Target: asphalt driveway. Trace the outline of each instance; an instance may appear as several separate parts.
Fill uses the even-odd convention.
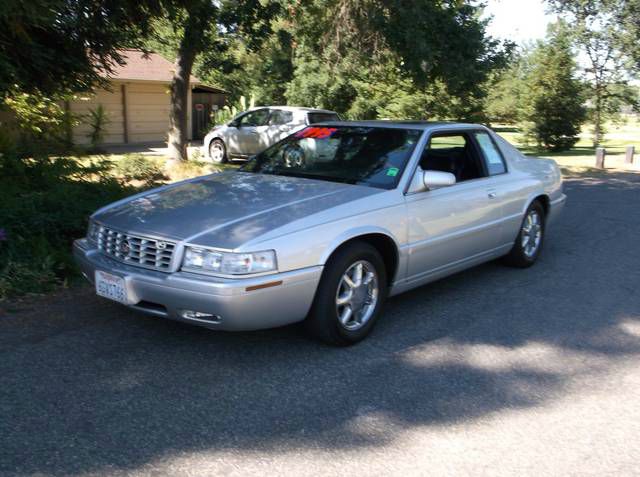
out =
[[[0,316],[0,475],[62,474],[141,475],[416,475],[640,475],[640,205],[640,174],[609,174],[602,177],[585,175],[566,182],[569,203],[560,222],[549,233],[540,262],[529,270],[515,270],[491,263],[392,299],[374,335],[356,347],[336,350],[306,339],[296,327],[253,333],[225,334],[140,315],[95,297],[88,287],[29,302]]]

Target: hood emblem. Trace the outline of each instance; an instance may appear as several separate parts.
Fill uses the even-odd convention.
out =
[[[156,245],[157,249],[162,250],[166,249],[167,243],[163,241],[158,241]]]
[[[124,240],[126,241],[121,242],[119,246],[119,250],[121,254],[126,255],[128,255],[130,252],[131,248],[130,244],[128,240]]]

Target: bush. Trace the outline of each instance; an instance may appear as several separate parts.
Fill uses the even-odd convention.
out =
[[[0,106],[11,111],[15,116],[17,128],[17,136],[16,151],[22,156],[29,156],[48,152],[63,153],[72,149],[71,138],[71,129],[77,120],[64,107],[64,98],[53,98],[34,93],[24,93],[17,91],[13,91],[5,97],[3,102]]]
[[[163,170],[155,161],[141,154],[127,154],[115,164],[114,172],[128,182],[133,181],[140,181],[147,185],[151,186],[168,179]]]
[[[109,174],[111,166],[108,162],[84,164],[76,158],[47,158],[23,159],[13,154],[0,155],[0,263],[0,299],[31,292],[43,292],[75,275],[76,271],[71,255],[71,246],[74,239],[85,235],[88,216],[99,207],[137,191]]]

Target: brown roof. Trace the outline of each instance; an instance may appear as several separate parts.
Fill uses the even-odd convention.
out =
[[[126,62],[123,66],[115,64],[113,73],[109,75],[109,79],[126,80],[133,80],[171,82],[174,69],[174,65],[169,61],[157,53],[150,53],[146,55],[141,51],[129,49],[130,50],[122,50],[120,53]],[[189,80],[193,84],[201,83],[199,79],[192,75]]]

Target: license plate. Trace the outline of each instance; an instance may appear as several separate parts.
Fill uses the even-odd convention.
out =
[[[102,271],[95,271],[95,283],[97,295],[125,304],[128,304],[128,300],[124,278],[119,277]]]

